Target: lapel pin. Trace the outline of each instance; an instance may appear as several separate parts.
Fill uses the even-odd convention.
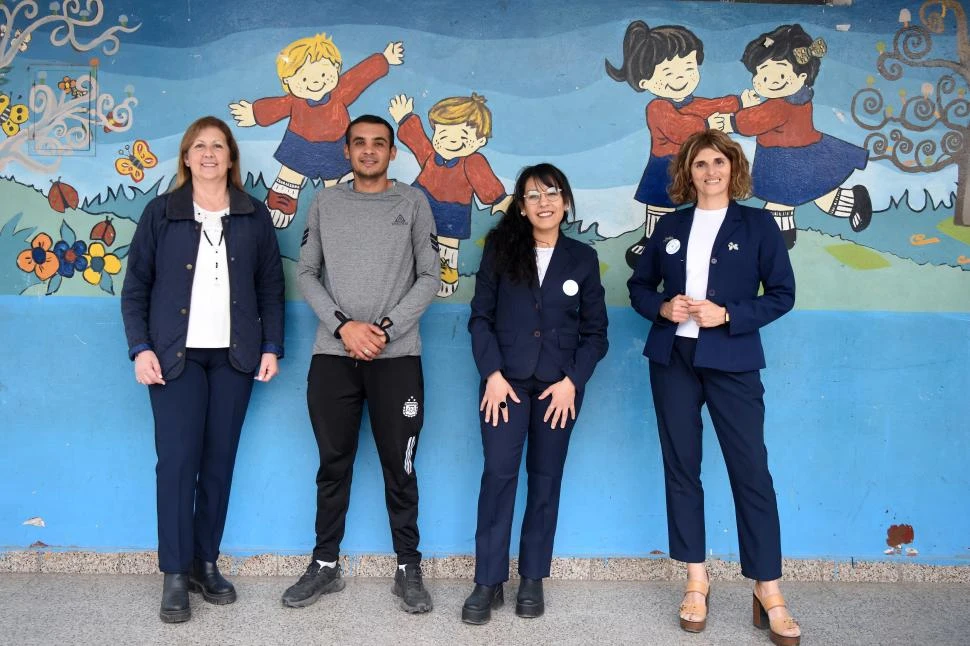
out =
[[[671,239],[666,243],[665,250],[667,254],[671,255],[675,254],[681,249],[681,244],[679,240],[675,239]]]
[[[731,251],[737,251],[739,250],[739,246],[737,243],[733,242],[729,242],[728,245],[728,249]]]

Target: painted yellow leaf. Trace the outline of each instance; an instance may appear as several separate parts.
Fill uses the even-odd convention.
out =
[[[879,253],[872,250],[866,247],[850,243],[843,244],[829,245],[825,246],[825,250],[829,253],[841,263],[854,269],[862,270],[879,269],[889,267],[890,263]]]

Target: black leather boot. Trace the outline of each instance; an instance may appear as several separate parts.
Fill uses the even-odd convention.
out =
[[[470,624],[479,625],[487,623],[491,617],[491,610],[501,607],[504,603],[504,597],[503,584],[491,585],[492,586],[476,584],[470,596],[465,600],[462,610],[462,621]]]
[[[180,573],[165,573],[160,611],[159,615],[162,622],[169,623],[178,623],[188,621],[191,616],[188,591],[189,575]]]
[[[219,571],[216,563],[194,560],[189,582],[191,592],[200,592],[206,602],[218,605],[230,604],[236,601],[236,592],[233,585],[223,577]]]
[[[531,579],[522,577],[518,589],[516,608],[516,614],[521,617],[528,618],[535,618],[541,616],[544,612],[544,603],[542,579]]]

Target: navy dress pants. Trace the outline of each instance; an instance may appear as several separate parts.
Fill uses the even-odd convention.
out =
[[[188,348],[183,373],[164,385],[150,385],[149,391],[155,424],[159,570],[168,573],[188,573],[194,558],[209,562],[217,561],[226,518],[235,458],[241,431],[252,390],[254,373],[241,373],[230,364],[227,349],[198,349]]]
[[[561,484],[568,445],[574,421],[570,419],[565,428],[553,428],[543,418],[551,399],[538,400],[539,395],[551,384],[534,379],[509,380],[521,403],[508,400],[509,421],[505,424],[500,416],[498,426],[484,423],[484,413],[480,412],[481,429],[485,462],[478,505],[475,582],[484,585],[493,585],[507,581],[509,574],[509,552],[514,504],[523,450],[527,437],[526,470],[528,475],[527,499],[520,540],[518,570],[521,577],[539,579],[549,576],[558,516]],[[583,391],[577,391],[575,401],[577,417],[582,403]],[[484,396],[484,381],[479,395]]]
[[[705,559],[704,494],[700,476],[702,457],[702,405],[707,404],[725,461],[734,500],[739,541],[742,575],[752,579],[766,581],[781,578],[780,530],[776,499],[764,444],[764,391],[759,371],[733,372],[694,367],[693,362],[697,340],[676,336],[669,366],[650,361],[650,376],[664,466],[670,558],[687,563],[702,563]]]

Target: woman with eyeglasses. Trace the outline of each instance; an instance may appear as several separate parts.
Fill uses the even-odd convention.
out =
[[[544,163],[523,169],[517,180],[510,208],[487,237],[477,277],[469,322],[474,357],[482,379],[480,387],[480,419],[484,457],[477,521],[475,587],[462,608],[462,621],[481,625],[490,620],[491,610],[504,604],[503,584],[508,578],[512,515],[523,448],[528,438],[526,460],[528,494],[520,541],[518,570],[520,577],[515,614],[521,617],[538,617],[544,613],[542,579],[549,576],[558,512],[561,481],[570,436],[582,403],[585,387],[598,361],[607,353],[607,315],[597,253],[594,249],[561,233],[568,212],[575,214],[574,200],[567,178],[557,167]]]

